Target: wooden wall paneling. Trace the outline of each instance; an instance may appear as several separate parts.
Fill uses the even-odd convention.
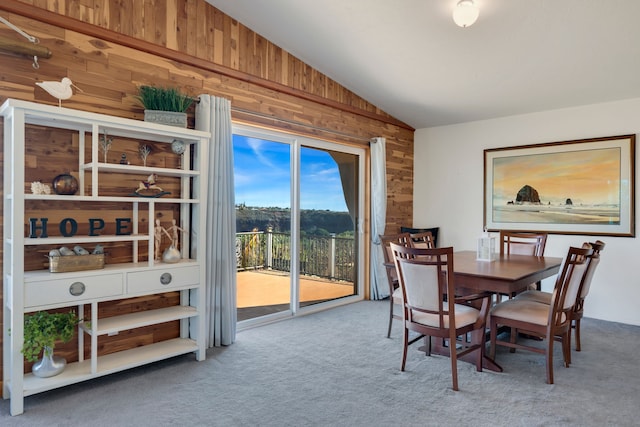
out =
[[[210,61],[214,60],[210,53],[213,49],[212,37],[213,33],[213,22],[209,13],[212,8],[209,8],[205,2],[198,1],[196,4],[196,12],[195,16],[202,17],[201,19],[196,20],[194,27],[197,41],[194,45],[196,49],[195,56]]]
[[[186,0],[177,5],[177,12],[175,17],[176,27],[176,38],[175,49],[181,51],[190,55],[194,55],[195,51],[195,43],[189,43],[188,16],[188,0]],[[171,25],[170,23],[171,17],[167,22],[167,26]]]
[[[179,46],[177,38],[178,32],[178,6],[179,0],[166,0],[166,13],[164,17],[164,25],[159,29],[164,34],[166,38],[164,41],[167,48],[174,50],[179,50]],[[159,9],[163,9],[160,6]]]
[[[63,102],[63,106],[142,120],[142,108],[135,99],[138,84],[180,85],[195,94],[209,93],[232,99],[234,120],[366,148],[370,137],[383,135],[387,140],[388,207],[387,229],[395,229],[412,222],[413,129],[401,123],[299,60],[201,0],[188,3],[183,0],[170,0],[166,3],[149,0],[138,0],[135,4],[144,16],[134,29],[117,28],[133,34],[109,33],[119,19],[119,0],[95,0],[72,2],[61,0],[4,0],[0,6],[3,16],[41,39],[41,43],[52,50],[53,58],[41,61],[41,68],[34,71],[28,58],[2,56],[0,63],[0,103],[9,97],[54,105],[58,102],[35,85],[36,80],[57,80],[67,75],[84,90]],[[207,49],[197,49],[193,55],[164,49],[177,44],[175,19],[179,5],[196,11],[195,35],[187,36],[189,45],[207,44]],[[252,61],[247,73],[241,72],[240,65],[249,56]],[[85,27],[69,19],[72,12],[75,18],[95,25]],[[44,140],[29,149],[51,149]],[[251,44],[240,44],[241,35],[252,40]],[[162,215],[169,220],[174,214],[170,208]],[[113,248],[114,256],[121,257],[121,248]],[[163,300],[145,302],[149,304],[165,304]],[[0,34],[9,34],[12,30],[0,29]],[[131,183],[124,183],[122,187],[128,191]],[[206,38],[201,31],[208,27]],[[364,227],[370,226],[368,215]],[[47,10],[61,14],[53,16]],[[27,12],[35,17],[23,17]],[[130,344],[137,338],[132,334]]]
[[[157,43],[156,39],[157,21],[156,23],[158,13],[155,9],[163,9],[161,8],[156,8],[154,3],[143,1],[143,11],[142,24],[143,34],[142,39],[149,42],[153,43]]]

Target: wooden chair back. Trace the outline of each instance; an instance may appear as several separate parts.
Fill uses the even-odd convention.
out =
[[[432,234],[429,230],[424,232],[416,233],[410,233],[411,243],[412,247],[417,248],[435,248],[435,242]]]
[[[593,251],[590,244],[585,243],[582,248],[571,247],[565,259],[560,273],[557,278],[552,297],[552,304],[556,325],[569,325],[571,318],[570,312],[573,310],[581,285],[586,274],[587,270]]]
[[[596,269],[600,262],[600,252],[605,248],[605,243],[599,240],[591,243],[593,253],[589,261],[589,265],[586,272],[583,280],[580,286],[573,310],[572,317],[576,340],[575,345],[576,351],[581,351],[581,320],[584,314],[584,307],[585,301],[590,289],[592,279]]]
[[[401,299],[398,287],[398,279],[395,266],[393,259],[393,254],[389,243],[395,243],[404,246],[411,246],[411,238],[409,232],[404,232],[399,234],[379,235],[379,236],[383,250],[384,262],[386,269],[387,278],[389,287],[389,316],[387,337],[390,338],[393,320],[402,318],[401,314],[394,312],[394,305],[398,306],[401,305]]]
[[[404,246],[411,246],[411,240],[410,233],[398,233],[400,234],[379,235],[382,247],[384,248],[383,253],[385,265],[387,268],[387,273],[392,291],[397,285],[397,276],[395,270],[393,255],[390,245],[390,243],[395,243]]]
[[[409,330],[417,333],[427,341],[425,346],[428,355],[431,348],[431,337],[448,340],[453,386],[453,390],[458,390],[457,361],[459,357],[466,355],[475,355],[476,370],[481,371],[485,345],[485,326],[491,297],[487,294],[456,298],[454,275],[454,264],[453,247],[439,248],[415,248],[391,243],[403,304],[403,352],[401,370],[405,369],[408,347],[415,339],[409,342]],[[470,340],[465,339],[470,336]]]
[[[593,250],[590,244],[585,243],[582,248],[570,247],[560,272],[557,277],[549,305],[526,299],[515,298],[498,304],[491,309],[490,320],[490,332],[491,350],[490,357],[494,359],[496,352],[496,345],[506,346],[512,349],[524,349],[546,355],[547,383],[553,384],[553,344],[555,339],[561,340],[565,367],[570,364],[570,342],[572,315],[575,301],[586,273]],[[546,346],[542,347],[538,343],[534,346],[522,344],[516,341],[519,332],[530,333],[546,340]],[[510,341],[504,341],[498,338],[498,326],[504,326],[511,329]]]
[[[501,230],[500,233],[500,255],[511,254],[517,254],[537,256],[543,256],[546,244],[547,237],[547,233],[521,232]]]

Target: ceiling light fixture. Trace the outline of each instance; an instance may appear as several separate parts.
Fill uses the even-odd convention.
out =
[[[457,4],[453,11],[453,19],[456,24],[461,27],[467,27],[472,25],[477,19],[479,15],[479,8],[475,4],[473,0],[460,0]]]

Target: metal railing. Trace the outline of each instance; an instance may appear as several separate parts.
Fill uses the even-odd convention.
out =
[[[355,243],[353,238],[337,237],[333,234],[328,236],[305,235],[301,237],[300,246],[300,274],[350,282],[355,282]],[[267,231],[259,231],[236,233],[236,255],[238,271],[245,270],[267,269],[287,272],[291,272],[291,258],[290,254],[291,242],[291,236],[287,233],[274,232],[268,229]]]

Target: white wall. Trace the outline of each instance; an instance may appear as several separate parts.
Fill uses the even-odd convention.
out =
[[[564,109],[449,126],[420,129],[415,132],[414,186],[414,227],[440,226],[439,246],[453,246],[457,250],[475,250],[476,240],[483,228],[483,149],[521,145],[640,133],[640,98],[629,100]],[[606,243],[585,307],[585,316],[605,320],[640,325],[640,310],[637,305],[640,300],[640,243],[637,238],[598,236]],[[580,246],[584,241],[595,240],[594,236],[564,235],[549,235],[545,255],[564,257],[569,246]],[[543,284],[544,290],[551,290],[554,279],[547,279]],[[639,200],[639,183],[636,177],[635,198]]]

